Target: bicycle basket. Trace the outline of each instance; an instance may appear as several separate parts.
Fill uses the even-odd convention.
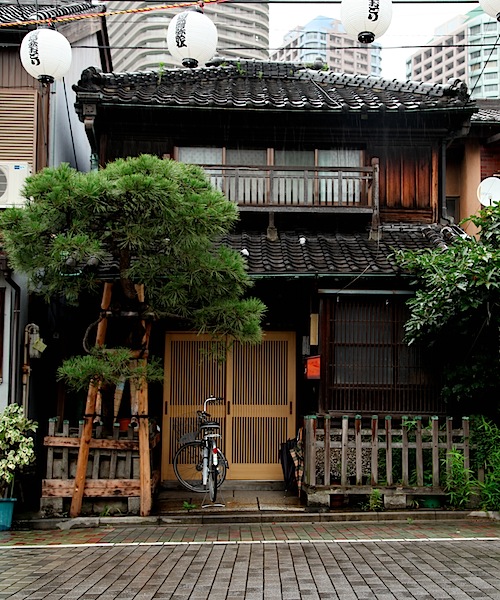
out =
[[[178,440],[179,444],[184,444],[190,442],[195,441],[197,437],[197,431],[193,431],[185,434],[181,436]]]

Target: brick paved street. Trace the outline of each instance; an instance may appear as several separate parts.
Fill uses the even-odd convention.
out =
[[[500,600],[500,524],[485,519],[474,519],[441,523],[308,523],[149,526],[96,528],[65,531],[0,532],[0,599],[23,600],[161,600],[312,599],[370,600],[487,599]]]

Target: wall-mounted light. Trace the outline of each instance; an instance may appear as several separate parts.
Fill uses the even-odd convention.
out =
[[[383,35],[387,30],[391,22],[392,16],[392,4],[391,0],[342,0],[341,5],[341,20],[347,33],[358,39],[359,42],[368,44]]]
[[[192,9],[178,14],[173,18],[169,25],[167,32],[167,46],[170,53],[173,57],[181,62],[184,67],[193,68],[200,64],[204,65],[213,57],[216,51],[218,37],[216,28],[213,22],[206,16],[205,16],[200,8]]]
[[[23,38],[20,49],[20,56],[23,67],[30,75],[46,84],[52,83],[56,79],[62,78],[68,71],[71,65],[72,51],[69,41],[61,34],[53,29],[45,28],[41,28],[32,31]]]

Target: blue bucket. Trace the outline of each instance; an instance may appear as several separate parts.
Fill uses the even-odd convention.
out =
[[[0,531],[5,531],[10,530],[12,522],[14,507],[16,500],[15,498],[0,498]]]

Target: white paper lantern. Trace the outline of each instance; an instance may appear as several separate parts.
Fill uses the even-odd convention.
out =
[[[490,16],[499,21],[500,9],[500,0],[479,0],[479,3],[483,11]]]
[[[341,5],[341,20],[347,33],[358,39],[362,43],[371,43],[386,32],[391,22],[392,16],[392,4],[391,0],[342,0]]]
[[[213,22],[201,12],[197,10],[189,10],[178,14],[173,18],[169,25],[167,32],[167,43],[168,49],[172,56],[179,61],[186,67],[195,67],[199,64],[205,64],[213,57],[216,51],[217,43],[217,30]]]
[[[22,41],[20,49],[20,56],[23,66],[28,73],[44,83],[51,83],[56,79],[62,78],[68,71],[71,65],[72,53],[71,46],[67,39],[60,33],[52,29],[44,28],[32,31],[26,35]]]

